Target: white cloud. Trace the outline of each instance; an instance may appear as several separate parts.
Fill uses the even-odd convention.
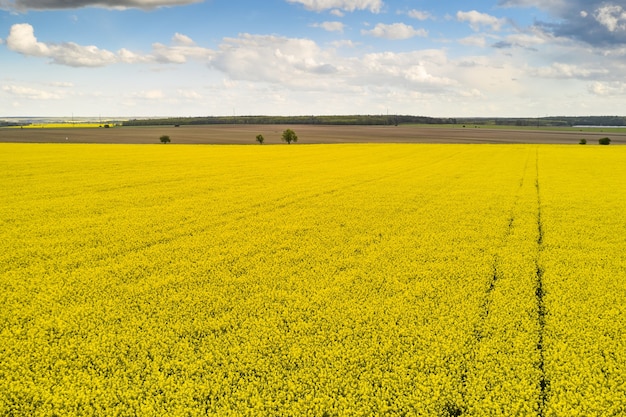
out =
[[[613,96],[619,96],[626,95],[626,83],[622,82],[609,82],[611,83],[603,82],[593,82],[588,88],[588,90],[591,94],[604,97]]]
[[[336,21],[325,21],[327,22],[317,23],[319,24],[314,24],[313,27],[318,27],[330,32],[343,32],[344,28],[344,24],[342,22]]]
[[[178,89],[177,91],[177,95],[182,98],[190,100],[197,100],[202,99],[202,97],[197,91],[193,90],[188,90]]]
[[[11,27],[6,43],[9,49],[25,55],[36,56],[49,56],[50,51],[47,45],[38,41],[34,35],[34,28],[29,24],[16,24]]]
[[[475,10],[473,10],[468,12],[458,11],[456,17],[458,21],[463,22],[468,22],[473,30],[478,31],[483,26],[488,26],[495,31],[499,31],[506,22],[506,19],[500,18],[495,17],[485,13],[481,13]]]
[[[213,55],[213,51],[205,48],[194,46],[168,46],[158,43],[152,44],[152,56],[156,62],[163,63],[170,63],[181,64],[186,62],[190,58],[201,60],[209,60]]]
[[[546,37],[540,34],[526,33],[518,33],[511,35],[507,36],[505,42],[512,45],[525,48],[532,48],[541,45],[545,44],[547,41]]]
[[[433,71],[428,68],[434,68],[439,70],[448,63],[444,51],[432,50],[427,50],[408,53],[394,53],[390,52],[367,54],[354,69],[360,68],[362,75],[356,75],[357,79],[362,77],[367,78],[370,84],[377,85],[389,85],[404,86],[411,85],[438,89],[455,85],[456,81],[450,78],[438,75],[433,75]]]
[[[607,4],[597,9],[594,14],[594,18],[603,26],[611,32],[626,31],[626,10],[621,6],[617,5]]]
[[[118,57],[121,62],[129,64],[142,63],[152,62],[153,58],[149,56],[135,53],[124,48],[123,48],[118,51]]]
[[[97,67],[109,65],[118,62],[117,56],[112,52],[104,50],[92,45],[88,46],[82,46],[72,42],[50,46],[51,53],[50,57],[53,63],[75,67]]]
[[[362,94],[364,90],[391,90],[405,91],[415,89],[426,92],[442,91],[455,86],[457,82],[442,72],[454,74],[455,67],[449,64],[444,51],[436,50],[426,50],[407,53],[375,53],[357,57],[343,57],[337,54],[334,48],[322,49],[314,42],[307,39],[287,38],[275,36],[242,34],[237,38],[226,38],[210,63],[214,68],[225,73],[231,80],[248,81],[258,86],[266,84],[273,88],[288,89],[308,94],[331,94],[332,96]],[[451,71],[443,71],[444,67]]]
[[[318,77],[337,72],[337,68],[329,63],[331,58],[312,40],[296,38],[289,38],[270,35],[260,35],[242,34],[237,38],[226,38],[211,62],[214,67],[228,74],[234,79],[254,81],[263,81],[295,86],[307,86]]]
[[[67,42],[59,44],[39,42],[35,36],[33,27],[29,24],[16,24],[11,27],[7,43],[8,48],[13,51],[28,56],[49,58],[52,63],[74,67],[100,67],[118,63],[147,63],[151,62],[168,63],[185,63],[190,58],[209,61],[214,51],[196,46],[191,38],[176,32],[172,39],[172,46],[156,43],[152,45],[152,52],[148,54],[135,53],[124,48],[115,53],[92,45],[88,46],[79,45],[73,42]]]
[[[401,23],[396,23],[388,25],[380,23],[370,30],[363,30],[360,32],[364,35],[370,35],[375,37],[393,40],[403,40],[418,36],[420,37],[424,37],[428,36],[428,32],[424,29],[416,29],[412,26]]]
[[[451,83],[451,81],[444,78],[433,76],[423,65],[419,64],[407,68],[404,73],[407,80],[414,82],[430,84],[436,84],[447,85]]]
[[[433,18],[431,14],[429,13],[430,12],[413,9],[408,12],[408,16],[412,18],[417,19],[421,21],[424,21]]]
[[[467,90],[461,90],[459,93],[460,96],[467,98],[479,98],[483,97],[483,96],[482,92],[478,89],[474,88],[475,89]]]
[[[176,32],[172,39],[172,46],[168,46],[160,43],[154,43],[152,46],[152,53],[147,56],[137,55],[134,57],[143,60],[150,60],[162,63],[168,63],[181,64],[186,63],[189,58],[208,61],[213,56],[213,51],[209,49],[197,46],[193,40],[187,36]]]
[[[187,62],[187,57],[183,50],[185,48],[177,47],[172,47],[159,43],[154,43],[152,46],[152,56],[157,62],[162,63],[167,63],[182,64]]]
[[[351,40],[341,40],[337,41],[332,41],[331,45],[336,48],[353,48],[357,46],[357,44]]]
[[[7,46],[11,50],[27,56],[46,57],[50,59],[53,63],[77,67],[95,67],[111,64],[117,61],[115,54],[109,51],[100,49],[95,46],[82,46],[72,42],[60,44],[47,44],[38,41],[34,35],[34,30],[32,26],[28,24],[16,24],[11,27],[9,36],[7,39]]]
[[[608,48],[604,48],[600,50],[602,55],[605,57],[625,57],[626,55],[626,46],[616,47],[612,46]]]
[[[10,94],[19,98],[34,100],[49,100],[60,99],[61,97],[59,94],[43,90],[27,87],[12,85],[6,85],[2,87],[2,90]]]
[[[357,10],[368,10],[374,13],[379,13],[383,5],[383,0],[286,0],[290,3],[295,3],[302,4],[306,9],[318,12],[331,9],[342,10],[342,11],[353,12]]]
[[[172,43],[177,46],[191,46],[195,44],[193,40],[189,37],[185,35],[176,32],[172,39]]]
[[[51,86],[65,88],[72,88],[74,87],[74,83],[70,82],[54,82],[50,83]]]
[[[462,45],[468,46],[472,46],[485,47],[486,45],[486,37],[481,35],[473,35],[458,40],[458,42]]]
[[[572,78],[581,79],[589,78],[594,76],[607,74],[609,71],[605,69],[589,69],[576,65],[561,63],[553,63],[552,66],[533,69],[530,73],[534,76],[545,78],[568,79]]]

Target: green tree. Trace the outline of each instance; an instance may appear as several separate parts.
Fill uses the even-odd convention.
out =
[[[599,144],[602,145],[609,145],[611,143],[611,139],[607,137],[606,137],[599,139]]]
[[[289,144],[292,142],[297,142],[298,138],[295,132],[291,129],[286,129],[282,134],[282,140],[283,142],[287,142]]]
[[[168,135],[164,135],[160,137],[160,139],[161,143],[165,144],[171,142],[170,137]]]
[[[580,139],[579,144],[583,145],[587,143],[587,140],[583,138],[584,139]]]
[[[264,138],[262,134],[260,134],[256,136],[256,141],[260,144],[262,145],[264,142]]]

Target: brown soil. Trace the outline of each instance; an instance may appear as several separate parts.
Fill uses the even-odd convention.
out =
[[[614,144],[626,144],[626,133],[594,132],[584,132],[560,130],[536,130],[490,129],[475,127],[461,128],[410,126],[344,126],[310,125],[203,125],[197,126],[114,127],[116,128],[30,129],[0,128],[0,142],[43,143],[109,143],[160,144],[159,138],[163,135],[169,135],[173,144],[257,144],[255,139],[258,134],[264,135],[266,145],[281,143],[280,137],[283,130],[290,127],[297,133],[299,144],[342,143],[488,143],[577,144],[584,137],[590,145],[597,145],[599,138],[609,136]]]

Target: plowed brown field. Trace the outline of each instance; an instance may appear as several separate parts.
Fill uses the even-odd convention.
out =
[[[626,144],[626,133],[612,133],[608,131],[588,132],[565,130],[536,130],[494,129],[475,127],[457,128],[413,126],[350,126],[306,125],[204,125],[179,127],[169,126],[137,127],[50,129],[26,129],[4,128],[0,129],[0,142],[63,143],[131,143],[142,144],[159,143],[160,136],[169,135],[173,144],[256,144],[256,135],[263,134],[266,144],[281,143],[280,137],[283,130],[291,127],[297,134],[301,144],[336,143],[529,143],[578,144],[581,139],[585,138],[589,144],[597,144],[599,138],[609,136],[614,144]]]

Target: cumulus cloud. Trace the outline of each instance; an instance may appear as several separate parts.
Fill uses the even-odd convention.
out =
[[[212,66],[228,74],[232,79],[254,81],[262,81],[296,86],[309,85],[312,79],[311,75],[330,74],[337,72],[337,68],[331,64],[326,53],[312,40],[296,38],[289,38],[271,35],[260,35],[242,34],[237,38],[226,38],[211,62]]]
[[[117,62],[117,56],[112,52],[104,50],[92,45],[86,46],[82,46],[72,42],[68,42],[60,45],[54,45],[51,47],[52,51],[52,59],[54,63],[64,65],[78,67],[98,67],[112,64]]]
[[[177,95],[182,98],[188,100],[197,100],[202,99],[202,97],[197,91],[193,90],[186,90],[178,89],[177,91]]]
[[[365,78],[369,84],[404,86],[406,88],[419,88],[423,90],[440,90],[455,85],[456,81],[450,78],[435,74],[431,68],[439,69],[448,63],[444,51],[432,50],[405,53],[394,53],[390,52],[369,54],[359,61],[358,65],[362,72],[357,78]]]
[[[337,54],[335,48],[323,49],[312,40],[265,35],[242,34],[236,38],[226,38],[209,65],[226,74],[230,79],[242,82],[263,83],[293,91],[326,92],[350,94],[372,88],[402,91],[440,92],[456,86],[456,80],[443,75],[442,67],[454,70],[448,62],[444,51],[434,50],[417,51],[406,53],[376,53],[355,57],[345,57]]]
[[[32,26],[28,24],[16,24],[11,27],[6,43],[9,49],[25,55],[38,56],[48,56],[50,52],[48,47],[46,44],[38,42],[34,34],[34,30]]]
[[[589,86],[588,90],[591,94],[604,97],[615,96],[621,96],[626,95],[626,83],[617,81],[613,82],[594,82]]]
[[[458,40],[458,42],[462,45],[468,46],[472,46],[485,47],[487,42],[486,37],[481,35],[473,35]]]
[[[413,9],[414,10],[411,10],[407,13],[409,17],[422,21],[429,20],[427,19],[431,19],[434,17],[429,13],[430,12]]]
[[[336,48],[353,48],[357,46],[357,43],[356,43],[351,40],[337,40],[339,41],[335,41],[331,42],[331,45]]]
[[[0,8],[19,11],[36,10],[73,9],[87,7],[95,7],[115,9],[126,9],[128,8],[151,9],[162,7],[178,6],[201,2],[202,0],[110,0],[106,1],[100,0],[0,0]]]
[[[123,48],[118,51],[118,57],[119,61],[127,64],[144,63],[152,62],[154,57],[147,55],[139,54]]]
[[[182,64],[188,61],[189,58],[201,60],[208,60],[213,56],[213,51],[209,49],[197,46],[192,39],[184,35],[176,33],[172,39],[172,45],[170,46],[159,43],[154,43],[152,46],[152,53],[146,58],[161,63],[169,63]]]
[[[529,0],[500,0],[500,5],[507,7],[534,7],[546,11],[554,20],[537,22],[536,25],[558,37],[563,37],[582,41],[595,46],[615,46],[626,44],[626,9],[622,1],[592,0],[555,0],[551,1]]]
[[[540,34],[534,33],[516,33],[506,37],[506,41],[514,45],[525,48],[532,48],[546,43],[547,39]]]
[[[11,50],[27,56],[46,57],[50,59],[53,63],[70,66],[79,67],[94,67],[107,65],[116,62],[117,58],[115,54],[109,51],[97,48],[96,46],[82,46],[72,42],[57,44],[47,44],[38,41],[34,34],[34,30],[32,26],[28,24],[16,24],[11,27],[9,35],[7,38],[7,47]]]
[[[379,13],[383,5],[383,0],[286,0],[290,3],[295,3],[303,5],[306,9],[319,12],[331,9],[342,10],[348,12],[353,12],[357,10],[368,10],[374,13]]]
[[[556,44],[554,38],[547,34],[537,30],[530,30],[525,32],[517,32],[500,39],[491,46],[498,49],[519,48],[527,49],[533,51],[537,51],[539,46],[552,42]]]
[[[530,71],[531,75],[544,78],[565,79],[588,79],[595,76],[607,74],[609,71],[606,69],[591,69],[576,65],[557,62],[548,67],[537,68]]]
[[[342,22],[336,21],[328,21],[324,22],[311,25],[314,27],[318,27],[330,32],[343,32],[344,28],[344,24]]]
[[[458,11],[456,15],[457,20],[461,22],[468,22],[471,28],[476,31],[480,30],[484,26],[492,27],[490,28],[495,31],[499,31],[506,22],[506,19],[500,18],[495,17],[488,14],[479,12],[474,10],[468,12]]]
[[[380,23],[370,30],[363,30],[360,32],[364,35],[370,35],[375,37],[388,39],[391,40],[403,40],[418,36],[420,37],[424,37],[428,36],[428,32],[424,29],[417,29],[409,25],[403,23],[385,24]]]
[[[172,43],[175,45],[180,46],[190,46],[195,45],[195,42],[189,37],[185,35],[176,32],[172,39]]]
[[[60,99],[61,97],[59,94],[43,90],[33,88],[14,85],[6,85],[2,87],[3,91],[18,98],[34,100],[43,100]]]
[[[79,45],[73,42],[66,42],[57,44],[41,42],[36,38],[33,27],[29,24],[16,24],[11,27],[7,42],[8,49],[26,56],[41,57],[48,58],[51,63],[74,67],[100,67],[118,63],[147,63],[151,62],[168,63],[185,63],[189,58],[209,60],[212,54],[211,50],[196,46],[191,38],[178,33],[173,36],[171,46],[156,43],[152,45],[152,52],[148,54],[135,53],[126,49],[122,49],[116,53],[91,45],[87,46]]]
[[[595,20],[603,26],[610,32],[622,32],[626,31],[626,10],[622,6],[618,5],[607,4],[595,10],[594,16]]]

